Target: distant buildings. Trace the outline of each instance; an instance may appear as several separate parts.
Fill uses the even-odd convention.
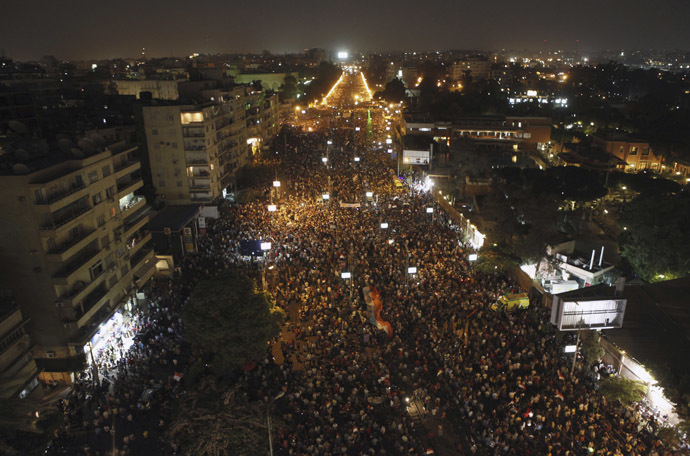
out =
[[[492,65],[490,61],[484,57],[480,56],[470,57],[454,62],[451,67],[449,73],[450,78],[455,81],[461,81],[464,77],[469,76],[474,80],[481,79],[489,79],[491,76],[491,69]]]
[[[140,100],[142,92],[150,92],[152,99],[175,100],[179,99],[178,86],[178,81],[174,80],[148,79],[141,80],[136,79],[115,80],[116,89],[119,95],[132,95]]]

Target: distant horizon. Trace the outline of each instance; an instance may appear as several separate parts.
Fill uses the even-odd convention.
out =
[[[505,53],[548,53],[561,52],[570,54],[577,53],[583,56],[596,56],[603,53],[624,51],[626,55],[624,57],[629,57],[628,53],[652,53],[656,52],[669,53],[690,53],[690,48],[685,49],[681,48],[602,48],[598,50],[557,48],[550,49],[528,48],[497,48],[489,49],[456,47],[445,49],[429,49],[425,50],[415,49],[371,50],[352,50],[345,47],[339,48],[326,48],[313,46],[299,50],[286,50],[276,51],[269,49],[265,49],[257,51],[229,51],[207,52],[194,52],[204,56],[243,55],[260,55],[266,50],[275,56],[303,54],[310,49],[321,49],[332,55],[343,50],[352,53],[364,54],[413,53],[426,54],[424,53],[471,52],[486,54]],[[110,56],[64,57],[59,55],[44,53],[37,57],[16,57],[9,52],[7,48],[0,48],[0,57],[10,59],[17,62],[38,62],[46,57],[53,57],[60,61],[84,61],[107,60],[134,60],[141,59],[141,55],[133,56]],[[152,59],[177,58],[184,59],[195,53],[186,53],[162,55],[151,55],[146,51],[145,59]]]

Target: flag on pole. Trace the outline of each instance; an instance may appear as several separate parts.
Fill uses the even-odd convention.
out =
[[[175,372],[174,375],[174,380],[179,382],[183,377],[184,374],[183,373]]]

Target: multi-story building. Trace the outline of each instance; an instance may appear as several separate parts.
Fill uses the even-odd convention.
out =
[[[655,154],[648,141],[626,135],[613,134],[597,134],[593,136],[593,145],[623,161],[620,167],[627,172],[635,172],[640,170],[649,169],[660,171],[663,160],[661,156]]]
[[[11,296],[0,295],[0,399],[23,398],[38,386],[38,369],[32,355],[33,345],[25,327],[30,320],[24,318],[19,308]]]
[[[144,80],[130,79],[124,80],[116,80],[115,82],[117,89],[119,95],[134,95],[138,100],[142,92],[150,92],[153,99],[176,100],[179,98],[178,87],[178,81],[174,80],[150,79]]]
[[[181,104],[144,106],[143,115],[152,184],[160,198],[171,204],[182,204],[210,202],[222,195],[224,190],[231,184],[235,171],[247,163],[250,149],[246,139],[245,108],[243,104],[244,87],[213,95],[214,101],[198,104]]]
[[[69,372],[80,369],[84,360],[85,351],[98,351],[106,341],[103,331],[112,329],[111,319],[123,305],[130,303],[135,290],[154,273],[153,252],[149,245],[150,235],[145,228],[148,218],[145,198],[134,193],[142,187],[141,166],[137,156],[138,146],[122,142],[106,146],[96,138],[81,139],[77,148],[64,138],[60,145],[41,155],[4,154],[0,168],[0,210],[5,217],[0,227],[0,286],[11,291],[23,313],[30,321],[27,327],[35,344],[34,357],[45,371],[40,374],[47,380],[70,380]]]
[[[240,86],[223,87],[222,81],[206,80],[186,83],[180,87],[185,98],[199,100],[197,104],[160,104],[142,107],[143,127],[145,131],[152,185],[160,198],[171,204],[208,203],[223,195],[234,179],[236,171],[249,163],[252,152],[256,152],[276,134],[280,126],[279,117],[279,104],[277,95],[261,91],[252,91],[250,87]]]
[[[470,76],[473,80],[480,79],[489,79],[491,72],[491,63],[486,58],[480,57],[472,57],[466,59],[457,61],[452,64],[449,75],[452,80],[459,81],[466,75]]]

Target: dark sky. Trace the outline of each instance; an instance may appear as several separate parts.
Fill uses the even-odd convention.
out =
[[[649,48],[690,49],[690,0],[479,0],[472,2],[448,0],[265,0],[240,2],[229,0],[114,0],[5,0],[0,11],[0,51],[15,59],[33,59],[50,53],[62,59],[126,57],[137,56],[145,46],[148,56],[186,55],[195,52],[258,52],[266,48],[274,52],[297,51],[311,47],[371,50],[516,49],[543,49],[545,39],[547,49],[573,49],[578,38],[581,50]]]

